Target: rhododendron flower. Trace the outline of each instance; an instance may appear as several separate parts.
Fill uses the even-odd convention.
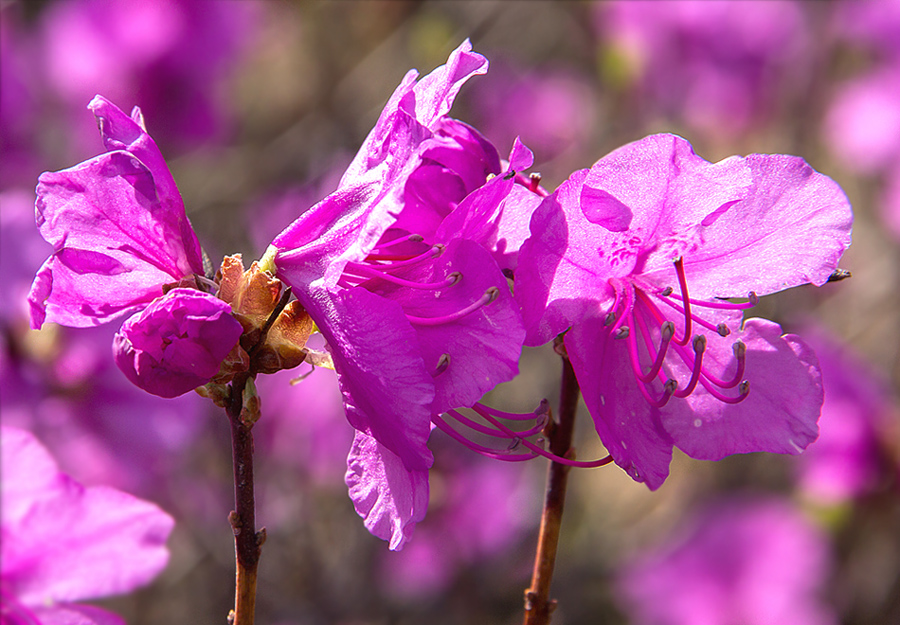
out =
[[[393,95],[333,194],[308,210],[275,239],[261,265],[289,284],[326,339],[340,380],[348,420],[357,430],[346,479],[356,508],[376,536],[390,538],[392,550],[400,548],[424,514],[428,496],[427,471],[433,460],[427,445],[432,416],[456,407],[473,405],[492,387],[515,376],[524,333],[519,314],[498,260],[508,263],[524,237],[516,219],[504,219],[503,205],[518,184],[517,172],[531,165],[531,153],[517,142],[506,173],[487,179],[501,170],[496,150],[472,128],[445,117],[459,89],[470,76],[485,73],[488,61],[465,42],[449,56],[448,63],[417,82],[415,70],[408,73]]]
[[[164,397],[175,397],[207,383],[218,373],[221,363],[238,341],[243,331],[241,323],[231,315],[231,305],[211,295],[192,289],[174,289],[125,322],[115,337],[113,343],[116,364],[134,384],[152,394]]]
[[[838,622],[832,609],[819,596],[827,581],[831,564],[826,537],[787,501],[772,498],[734,497],[719,499],[698,512],[684,527],[680,538],[643,552],[622,567],[615,593],[634,625],[769,625],[777,623],[804,625],[833,625]]]
[[[147,133],[138,107],[130,117],[99,95],[88,105],[96,116],[107,152],[69,169],[44,173],[38,181],[36,211],[40,233],[54,248],[54,253],[39,270],[29,295],[32,328],[40,328],[46,320],[73,327],[95,326],[130,312],[134,313],[115,339],[116,362],[130,380],[144,390],[163,397],[174,397],[213,380],[223,359],[237,343],[242,327],[225,303],[201,291],[175,287],[199,287],[204,273],[202,250],[188,220],[180,194],[156,144]]]
[[[37,329],[46,321],[74,327],[85,327],[107,322],[119,316],[142,308],[163,294],[163,286],[204,271],[200,245],[187,219],[181,196],[156,144],[146,132],[140,110],[136,107],[130,118],[104,98],[97,95],[88,106],[97,119],[107,152],[66,170],[41,174],[37,188],[36,214],[40,233],[54,248],[53,254],[40,268],[29,296],[32,313],[32,327]]]
[[[55,461],[29,432],[3,426],[0,430],[2,442],[2,539],[0,565],[0,608],[4,623],[26,624],[49,623],[64,625],[123,625],[124,621],[110,612],[74,602],[128,592],[151,581],[167,565],[168,553],[165,544],[174,524],[172,518],[153,504],[116,490],[102,486],[86,488],[58,470]]]
[[[822,391],[816,357],[797,336],[783,335],[777,324],[761,319],[742,320],[742,310],[751,307],[759,296],[805,283],[824,284],[835,271],[839,257],[850,242],[851,210],[844,193],[832,180],[814,171],[800,158],[778,155],[754,155],[711,163],[695,155],[688,141],[674,135],[654,135],[616,150],[587,169],[576,172],[534,212],[530,237],[521,248],[515,295],[522,304],[529,345],[543,344],[564,331],[564,343],[600,438],[618,464],[654,490],[665,481],[674,445],[697,459],[720,459],[728,454],[758,451],[798,454],[816,438]],[[727,298],[750,298],[748,303],[731,303]]]

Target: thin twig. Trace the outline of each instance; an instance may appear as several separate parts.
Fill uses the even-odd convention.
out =
[[[257,571],[262,542],[266,539],[264,531],[257,533],[255,527],[255,504],[253,470],[253,451],[252,424],[244,422],[241,418],[244,389],[249,376],[245,374],[237,374],[232,383],[231,398],[226,410],[231,425],[234,475],[235,509],[229,516],[235,539],[236,573],[235,608],[229,619],[234,625],[250,625],[254,623]]]
[[[551,615],[556,606],[556,601],[550,599],[550,589],[555,563],[565,499],[569,467],[552,461],[548,470],[548,480],[535,559],[531,586],[525,591],[525,612],[524,625],[546,625],[550,623]],[[550,421],[545,430],[551,453],[568,458],[575,457],[571,446],[579,393],[579,387],[571,364],[562,350],[558,350],[562,356],[563,364],[562,383],[558,416],[558,422]]]

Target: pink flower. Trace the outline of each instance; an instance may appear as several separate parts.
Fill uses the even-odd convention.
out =
[[[125,622],[113,614],[74,602],[128,592],[151,581],[166,565],[169,553],[164,544],[173,526],[172,518],[153,504],[107,487],[84,487],[68,476],[59,472],[53,459],[33,436],[26,431],[3,427],[2,432],[2,540],[0,564],[0,603],[4,624],[9,617],[14,624],[51,623],[62,625],[117,625]]]
[[[833,609],[825,605],[818,596],[828,578],[831,561],[825,536],[788,502],[773,498],[735,497],[715,501],[697,513],[684,527],[680,537],[638,555],[619,572],[617,595],[635,625],[772,625],[778,623],[797,625],[835,625],[837,621]]]
[[[238,341],[243,331],[242,325],[231,313],[231,306],[212,295],[191,289],[174,289],[127,320],[114,338],[113,349],[116,363],[129,380],[149,393],[163,397],[175,397],[207,383],[218,373],[222,362]]]
[[[135,108],[130,118],[100,95],[88,105],[97,119],[107,152],[67,170],[42,173],[37,188],[36,214],[40,233],[53,247],[53,253],[38,271],[29,298],[32,314],[32,328],[39,329],[46,320],[73,327],[87,327],[107,322],[119,316],[142,308],[163,294],[163,286],[204,271],[200,245],[187,219],[181,196],[156,144],[146,132],[140,110]]]
[[[522,219],[504,219],[505,213],[536,206],[538,197],[520,185],[516,173],[532,165],[532,153],[519,142],[514,144],[507,173],[500,175],[500,162],[496,149],[472,128],[447,116],[460,87],[472,76],[485,73],[489,62],[466,42],[453,51],[445,64],[421,79],[411,70],[395,91],[334,192],[304,213],[275,238],[263,260],[289,286],[326,339],[338,375],[348,420],[356,430],[346,478],[354,504],[369,530],[398,549],[407,541],[416,522],[423,519],[428,498],[427,472],[434,460],[427,446],[432,416],[460,406],[473,406],[490,388],[515,376],[525,331],[502,268],[512,265],[522,239]],[[536,198],[531,204],[514,200],[506,212],[506,200],[515,197],[514,187]]]
[[[526,344],[539,345],[564,332],[564,343],[601,440],[620,467],[655,490],[665,480],[674,445],[694,458],[716,460],[730,454],[760,451],[797,454],[816,439],[822,391],[815,354],[796,336],[782,334],[779,325],[763,319],[742,320],[742,312],[762,295],[805,283],[822,284],[829,279],[850,239],[851,209],[840,187],[796,157],[756,155],[710,163],[695,155],[688,141],[673,135],[653,135],[612,152],[588,170],[577,171],[539,206],[531,222],[531,236],[521,248],[515,288],[528,332]],[[750,303],[732,303],[724,299],[749,296]]]

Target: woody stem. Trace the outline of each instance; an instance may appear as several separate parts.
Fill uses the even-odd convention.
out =
[[[255,527],[255,505],[253,471],[253,452],[252,423],[245,423],[241,417],[244,390],[249,376],[246,372],[235,375],[231,388],[231,393],[226,410],[231,425],[235,497],[235,510],[228,515],[235,539],[236,571],[235,607],[228,620],[234,625],[253,625],[254,620],[258,563],[262,544],[265,539],[265,529],[257,533]]]
[[[524,625],[546,625],[550,623],[552,611],[556,608],[556,601],[550,599],[550,588],[555,563],[565,499],[569,466],[552,461],[548,470],[548,480],[534,565],[531,585],[525,592],[525,610]],[[559,349],[563,362],[562,383],[557,421],[550,420],[544,431],[548,439],[551,453],[566,458],[574,458],[574,451],[571,446],[575,419],[580,390],[571,364],[563,349]]]

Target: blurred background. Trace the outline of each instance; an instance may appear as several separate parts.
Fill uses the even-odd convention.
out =
[[[85,484],[109,484],[156,502],[176,518],[171,563],[156,583],[129,596],[94,602],[122,614],[129,623],[223,623],[233,600],[233,541],[226,517],[232,508],[229,428],[224,414],[194,395],[163,401],[133,388],[112,364],[109,345],[116,328],[28,330],[25,298],[35,272],[50,252],[34,226],[34,186],[41,171],[66,168],[103,151],[87,102],[98,92],[126,110],[139,106],[181,189],[189,216],[212,261],[239,251],[249,264],[294,217],[330,192],[407,69],[432,70],[466,37],[491,61],[490,72],[467,83],[451,114],[479,128],[505,155],[518,135],[534,152],[547,190],[616,147],[656,131],[682,134],[707,161],[754,152],[797,154],[842,185],[855,209],[854,243],[841,264],[853,279],[768,296],[755,312],[804,337],[819,353],[826,389],[820,440],[799,458],[754,453],[708,464],[676,453],[669,480],[653,494],[614,466],[572,473],[553,594],[560,601],[553,623],[663,625],[900,624],[900,425],[896,400],[900,369],[900,3],[896,0],[813,2],[629,2],[161,0],[0,0],[0,257],[2,345],[0,379],[2,423],[30,429],[55,454],[63,469]],[[435,434],[429,515],[400,554],[367,533],[347,497],[343,476],[352,430],[343,416],[336,383],[330,371],[318,370],[292,387],[292,371],[259,380],[264,414],[256,429],[258,523],[269,530],[260,565],[258,623],[279,625],[520,623],[523,592],[529,582],[546,466],[543,461],[511,465],[485,459]],[[545,396],[555,405],[561,364],[550,347],[525,350],[519,378],[494,390],[486,402],[505,410],[530,411]],[[577,435],[580,458],[605,455],[583,410]]]

